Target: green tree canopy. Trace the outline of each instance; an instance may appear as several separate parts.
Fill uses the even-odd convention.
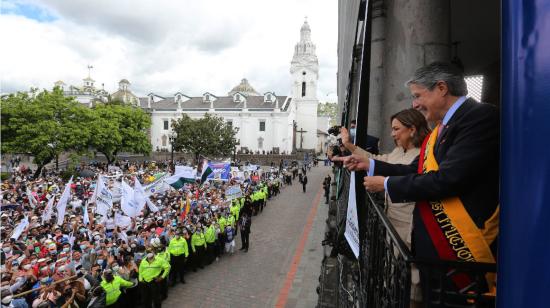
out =
[[[87,152],[90,135],[90,128],[87,124],[92,120],[88,108],[80,104],[73,97],[65,97],[60,88],[54,88],[53,92],[45,90],[39,93],[34,89],[30,94],[21,92],[1,97],[2,121],[1,127],[2,137],[2,143],[1,148],[4,153],[22,153],[34,156],[34,162],[38,167],[34,176],[40,174],[42,168],[64,151],[74,151],[78,153]]]
[[[114,162],[118,153],[123,152],[129,152],[143,154],[149,154],[152,148],[147,133],[151,125],[150,116],[140,109],[121,104],[97,104],[92,110],[93,117],[94,121],[92,122],[90,144],[95,150],[105,155],[109,164]]]
[[[184,113],[183,117],[172,123],[173,130],[176,134],[176,138],[174,142],[174,150],[194,154],[196,160],[202,155],[212,157],[226,157],[231,155],[235,149],[236,141],[235,136],[238,130],[227,123],[221,117],[217,117],[206,113],[204,118],[196,119],[192,119]]]
[[[324,103],[320,103],[318,106],[318,115],[322,116],[322,115],[331,117],[330,118],[330,124],[331,126],[336,125],[337,117],[337,110],[338,106],[336,103],[326,102]]]

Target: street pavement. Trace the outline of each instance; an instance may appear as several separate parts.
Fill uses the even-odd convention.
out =
[[[186,285],[179,284],[169,290],[168,298],[162,304],[167,307],[315,307],[317,303],[317,287],[323,253],[322,242],[327,209],[324,200],[322,181],[329,172],[329,167],[314,167],[307,173],[308,179],[307,192],[303,194],[301,184],[295,179],[292,186],[286,186],[279,195],[268,201],[268,205],[263,212],[253,218],[250,239],[250,248],[247,253],[238,250],[241,246],[240,233],[237,237],[235,254],[231,255],[225,254],[217,261],[201,270],[186,274]]]

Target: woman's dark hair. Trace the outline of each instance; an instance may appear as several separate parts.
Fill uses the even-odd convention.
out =
[[[412,142],[414,146],[418,148],[421,147],[422,143],[431,130],[428,128],[428,124],[424,116],[420,112],[413,108],[409,108],[401,111],[391,116],[390,121],[396,119],[407,128],[416,127],[416,132],[412,138]]]

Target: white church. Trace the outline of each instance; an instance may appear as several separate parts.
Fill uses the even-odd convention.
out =
[[[206,92],[199,97],[191,96],[178,92],[169,97],[165,97],[152,93],[139,98],[130,91],[128,80],[124,79],[119,82],[119,90],[111,95],[111,99],[117,99],[142,108],[151,115],[152,124],[150,134],[153,151],[164,150],[170,151],[171,123],[186,114],[192,118],[200,118],[209,113],[219,116],[239,130],[236,136],[238,142],[237,151],[246,149],[255,152],[290,153],[297,150],[324,150],[329,117],[317,116],[318,103],[317,90],[319,67],[314,44],[311,39],[311,29],[306,19],[300,30],[300,41],[296,44],[290,68],[291,77],[290,81],[291,89],[289,96],[280,96],[272,91],[258,92],[254,89],[247,79],[242,79],[240,83],[224,95]],[[72,86],[66,91],[67,95],[76,96],[80,102],[91,105],[98,101],[105,101],[104,92],[94,90],[93,81],[89,76],[84,80],[85,85],[82,89]],[[64,87],[61,81],[55,84]]]

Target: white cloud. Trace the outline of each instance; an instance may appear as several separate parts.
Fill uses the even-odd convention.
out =
[[[54,81],[62,79],[69,84],[79,85],[87,74],[86,65],[94,65],[92,76],[99,86],[104,82],[106,90],[114,91],[120,79],[126,78],[132,82],[132,90],[141,96],[148,93],[171,94],[178,90],[194,96],[207,91],[223,96],[245,76],[259,93],[272,90],[281,95],[288,94],[290,87],[289,67],[295,43],[299,41],[299,30],[306,15],[312,30],[312,38],[317,47],[320,69],[318,96],[322,100],[336,89],[337,2],[330,0],[305,0],[257,1],[245,0],[223,1],[133,1],[129,0],[109,1],[47,1],[29,0],[8,5],[13,13],[0,16],[0,36],[4,46],[0,52],[0,73],[2,77],[2,92],[26,90],[31,86],[51,88]],[[42,15],[56,17],[46,21],[12,9],[14,5],[25,5]]]

